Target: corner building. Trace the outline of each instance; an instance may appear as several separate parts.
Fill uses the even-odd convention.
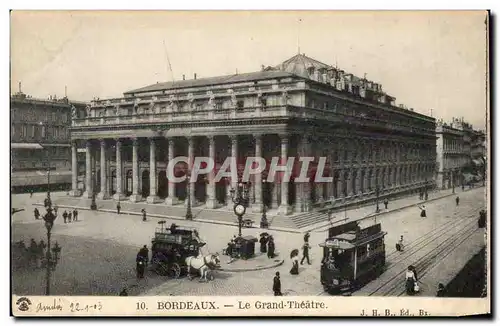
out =
[[[237,180],[225,180],[215,183],[213,174],[199,178],[193,186],[169,183],[166,176],[167,162],[177,156],[210,156],[220,165],[227,156],[237,157],[239,162],[250,156],[264,157],[268,162],[273,157],[327,157],[327,170],[324,175],[333,177],[332,183],[301,183],[276,181],[270,184],[262,175],[252,176],[251,202],[253,212],[261,212],[263,204],[284,214],[306,212],[321,206],[375,199],[377,187],[380,195],[387,196],[413,192],[427,185],[432,185],[436,161],[435,119],[394,105],[395,99],[383,92],[380,85],[300,54],[274,67],[262,67],[261,71],[217,77],[186,80],[156,84],[124,93],[122,98],[95,101],[87,108],[85,117],[72,120],[72,140],[86,141],[86,179],[84,196],[91,197],[95,191],[101,199],[140,201],[176,206],[186,200],[188,188],[193,206],[204,205],[208,208],[218,208],[230,205],[229,189],[237,184]]]

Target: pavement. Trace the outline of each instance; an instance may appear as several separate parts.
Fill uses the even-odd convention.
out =
[[[322,255],[321,249],[318,244],[325,241],[327,230],[311,232],[310,244],[312,248],[310,254],[312,265],[300,265],[300,275],[290,275],[291,261],[287,258],[292,249],[298,249],[303,241],[301,233],[276,230],[267,230],[275,239],[278,258],[284,261],[281,265],[267,269],[239,272],[218,271],[215,276],[215,280],[205,283],[185,279],[172,280],[149,274],[145,280],[137,281],[133,273],[136,251],[146,243],[149,247],[158,219],[150,219],[146,222],[142,222],[140,216],[113,213],[104,211],[80,211],[78,223],[64,224],[61,219],[57,219],[53,231],[53,239],[63,245],[62,260],[56,270],[56,280],[53,289],[55,294],[89,295],[109,295],[118,293],[122,286],[131,286],[130,295],[144,294],[149,295],[272,295],[272,278],[277,270],[281,273],[283,292],[288,295],[317,295],[323,291],[319,279],[319,266]],[[454,198],[447,197],[426,204],[428,215],[426,219],[419,218],[419,208],[397,209],[379,216],[377,222],[382,223],[383,230],[387,232],[386,243],[387,253],[394,251],[394,245],[402,233],[407,241],[413,241],[436,227],[446,219],[463,216],[463,210],[455,205]],[[45,238],[45,229],[42,221],[35,221],[32,214],[33,204],[42,201],[45,194],[34,194],[31,200],[28,195],[12,195],[12,206],[27,209],[13,215],[13,241],[23,238],[28,243],[30,237]],[[208,223],[197,220],[189,221],[166,218],[167,225],[174,222],[179,225],[197,228],[203,241],[207,243],[203,250],[222,253],[230,238],[238,233],[238,228],[234,225]],[[13,288],[20,293],[43,293],[43,273],[37,276],[13,277]],[[476,188],[471,191],[457,192],[461,199],[461,205],[481,209],[485,207],[484,189]],[[241,230],[243,236],[250,235],[257,237],[262,230],[255,228]],[[52,193],[54,201],[64,197],[66,193]],[[237,261],[232,268],[244,268],[245,261]],[[365,219],[360,223],[375,223],[375,217]],[[255,266],[264,264],[263,258],[257,258]],[[391,202],[389,208],[397,205]]]
[[[417,195],[395,199],[390,201],[387,209],[383,208],[382,201],[379,206],[381,210],[378,214],[375,211],[375,205],[367,205],[344,211],[344,214],[338,213],[331,217],[331,221],[325,221],[329,218],[325,215],[321,222],[297,229],[292,221],[288,217],[278,216],[274,216],[276,212],[272,210],[268,212],[268,217],[271,225],[268,230],[289,232],[302,234],[309,231],[319,230],[323,231],[330,227],[332,223],[343,223],[362,219],[373,216],[380,216],[387,213],[396,211],[420,204],[459,194],[468,191],[477,189],[477,187],[471,189],[467,188],[463,191],[457,187],[454,192],[450,189],[433,191],[429,193],[429,197],[427,201],[420,200]],[[145,209],[149,217],[162,218],[185,221],[186,208],[182,205],[167,206],[163,204],[149,204],[144,202],[134,203],[126,201],[121,202],[121,213],[124,214],[142,216],[141,209]],[[233,226],[239,225],[232,209],[223,208],[217,209],[209,209],[198,207],[193,207],[192,211],[194,218],[197,222]],[[90,210],[91,200],[80,197],[68,197],[59,192],[59,196],[52,195],[53,203],[61,208],[84,210]],[[97,208],[100,211],[116,213],[116,201],[112,200],[96,200]],[[254,225],[251,229],[256,229],[262,232],[266,231],[258,227],[260,219],[260,214],[248,213],[244,216],[254,221]],[[43,197],[35,203],[43,207]],[[309,214],[323,214],[316,212],[312,212]]]

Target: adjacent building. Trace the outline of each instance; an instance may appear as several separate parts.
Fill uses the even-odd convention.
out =
[[[50,182],[50,189],[61,189],[68,188],[71,184],[71,154],[69,128],[71,121],[71,111],[85,108],[85,103],[70,101],[66,98],[59,99],[52,97],[46,100],[33,98],[20,91],[11,96],[10,103],[11,129],[11,188],[13,192],[31,190],[46,190]]]
[[[438,121],[436,127],[436,139],[437,161],[436,178],[437,186],[441,189],[447,189],[463,185],[483,177],[485,158],[483,147],[484,141],[483,133],[479,131],[474,130],[471,124],[465,122],[463,118],[452,118],[451,123],[446,123],[441,120]]]
[[[274,67],[262,67],[261,71],[217,77],[185,79],[173,82],[159,83],[123,93],[123,97],[93,101],[86,109],[84,117],[75,118],[71,128],[72,152],[76,153],[79,142],[84,141],[86,149],[85,166],[86,170],[84,196],[89,198],[95,194],[101,199],[129,200],[135,202],[144,200],[162,205],[178,205],[190,197],[192,206],[203,205],[211,209],[230,205],[229,189],[236,186],[237,180],[225,180],[215,183],[212,175],[199,178],[193,186],[168,182],[166,174],[167,163],[177,156],[210,156],[220,165],[228,155],[242,159],[249,156],[276,157],[324,156],[328,159],[326,175],[334,178],[332,183],[298,183],[293,178],[288,182],[266,182],[265,175],[256,175],[252,181],[251,202],[254,211],[261,211],[264,205],[283,214],[306,212],[318,206],[373,200],[380,195],[388,196],[412,192],[433,184],[436,158],[435,143],[435,119],[402,106],[395,106],[395,98],[384,92],[381,84],[355,76],[336,67],[317,61],[303,54],[299,54]],[[73,154],[73,195],[81,195],[77,183],[77,161]]]

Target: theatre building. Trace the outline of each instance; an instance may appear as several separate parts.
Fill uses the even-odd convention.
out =
[[[261,71],[216,77],[184,79],[179,81],[155,84],[127,92],[120,98],[93,101],[87,108],[85,117],[72,120],[73,159],[76,160],[77,141],[84,141],[86,148],[85,166],[86,172],[84,197],[91,197],[95,192],[100,199],[144,201],[161,205],[177,205],[190,198],[193,206],[204,205],[209,208],[225,207],[230,203],[229,191],[238,181],[224,179],[216,183],[212,174],[199,177],[194,184],[168,182],[166,172],[167,162],[177,156],[208,156],[220,165],[228,156],[237,157],[241,163],[248,156],[262,157],[270,161],[272,157],[327,157],[324,175],[332,178],[332,182],[322,183],[301,183],[294,180],[267,182],[265,173],[252,176],[250,196],[253,211],[261,211],[263,204],[281,214],[305,212],[317,207],[375,199],[375,195],[396,195],[420,189],[426,184],[432,185],[436,162],[435,119],[395,105],[395,98],[385,93],[379,84],[299,54],[274,67],[262,67]],[[76,172],[73,176],[74,195],[81,195],[76,186]]]

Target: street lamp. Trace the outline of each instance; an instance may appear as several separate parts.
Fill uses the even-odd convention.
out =
[[[51,258],[51,231],[53,227],[54,222],[57,217],[52,211],[51,207],[47,208],[47,213],[42,217],[45,222],[45,226],[47,230],[47,245],[46,260],[47,258],[46,267],[46,295],[50,295],[50,277],[51,269],[54,268],[57,263],[58,255],[61,249],[57,243],[53,250],[56,259],[53,261]]]
[[[376,213],[379,213],[380,212],[379,203],[379,192],[380,190],[378,184],[376,187]]]
[[[237,186],[237,191],[233,188],[230,190],[231,198],[234,204],[233,209],[238,218],[238,225],[239,231],[238,236],[241,237],[242,235],[242,229],[243,217],[249,204],[249,195],[251,183],[249,182],[244,183],[240,181]]]
[[[190,176],[188,171],[186,178],[187,182],[186,188],[187,192],[187,207],[186,214],[185,216],[186,220],[192,220],[193,218],[191,207],[190,188],[191,187],[190,182]]]

